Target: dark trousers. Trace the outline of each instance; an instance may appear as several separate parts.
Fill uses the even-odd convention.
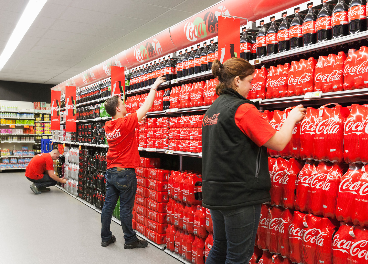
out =
[[[110,230],[111,218],[119,197],[120,197],[120,218],[122,227],[124,234],[125,243],[128,244],[132,243],[138,240],[135,232],[132,227],[132,214],[137,186],[137,179],[134,169],[126,169],[121,171],[117,171],[117,168],[112,168],[107,170],[105,175],[106,181],[106,192],[105,201],[102,209],[101,220],[102,225],[101,234],[102,241],[107,241],[111,239],[112,233]]]
[[[261,205],[251,206],[228,210],[210,210],[213,223],[213,228],[214,232],[213,237],[214,242],[212,248],[206,261],[206,264],[235,264],[242,263],[247,264],[252,256],[254,249],[256,235],[260,218]]]
[[[46,171],[41,179],[34,180],[36,179],[31,179],[27,177],[28,180],[34,183],[37,188],[44,188],[52,186],[55,186],[57,182],[50,177]]]

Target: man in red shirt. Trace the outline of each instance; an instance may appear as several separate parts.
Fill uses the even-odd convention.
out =
[[[134,168],[139,166],[140,158],[135,134],[135,130],[138,126],[138,122],[142,120],[153,104],[158,86],[165,81],[165,77],[159,77],[153,85],[143,105],[134,113],[127,115],[125,104],[118,96],[111,97],[105,103],[105,108],[108,114],[113,117],[111,121],[107,121],[104,128],[109,148],[107,155],[106,190],[105,202],[102,210],[101,219],[102,226],[101,231],[101,246],[105,247],[117,240],[110,230],[112,214],[118,199],[120,196],[120,216],[125,242],[124,249],[142,248],[147,247],[148,243],[146,241],[138,239],[132,227],[132,211],[134,203],[137,186],[137,180]]]
[[[59,151],[55,149],[49,153],[39,154],[32,158],[26,169],[25,175],[29,181],[34,182],[30,186],[31,190],[36,194],[41,194],[39,193],[46,191],[51,190],[47,187],[56,185],[57,182],[66,183],[66,179],[62,179],[55,175],[54,170],[53,164],[53,160],[57,160],[60,155]]]

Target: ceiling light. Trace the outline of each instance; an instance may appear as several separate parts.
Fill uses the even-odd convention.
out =
[[[12,55],[15,50],[30,27],[42,9],[45,4],[46,4],[47,0],[29,0],[29,1],[21,17],[18,22],[7,43],[0,57],[0,71],[2,69]]]

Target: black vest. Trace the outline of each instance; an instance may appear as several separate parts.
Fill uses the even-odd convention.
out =
[[[230,209],[263,203],[270,200],[270,196],[269,192],[271,184],[268,166],[267,148],[263,147],[259,147],[246,135],[238,128],[235,122],[235,114],[239,106],[246,103],[253,104],[253,103],[231,89],[226,89],[224,93],[215,101],[205,114],[202,124],[202,175],[203,181],[202,186],[203,202],[203,206],[212,209],[219,209],[217,210]]]

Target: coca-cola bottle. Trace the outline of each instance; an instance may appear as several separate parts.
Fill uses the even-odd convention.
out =
[[[208,70],[207,65],[208,62],[207,57],[208,50],[209,46],[206,45],[206,41],[204,44],[204,47],[201,52],[201,72],[207,71]]]
[[[208,50],[207,57],[208,65],[207,63],[207,67],[210,71],[212,69],[212,65],[214,60],[216,59],[215,57],[216,47],[213,40],[211,40],[211,44]]]
[[[240,57],[246,60],[251,60],[251,49],[252,45],[251,40],[245,28],[244,27],[243,32],[240,41]]]
[[[192,75],[194,74],[195,58],[196,50],[194,50],[194,47],[191,47],[191,51],[188,58],[189,67],[188,70],[188,75]]]
[[[313,6],[312,4],[308,6],[309,9],[307,14],[305,18],[304,19],[302,27],[303,37],[303,45],[306,46],[316,43],[316,26],[315,28],[316,21],[316,17],[313,10]]]
[[[188,60],[189,56],[189,51],[186,49],[185,48],[185,53],[182,61],[183,65],[183,70],[182,75],[183,77],[188,76],[188,72],[189,64]]]
[[[275,20],[275,18],[272,18],[270,27],[269,28],[267,32],[266,39],[267,51],[267,55],[275,54],[278,52],[277,35],[278,29]]]
[[[332,35],[331,22],[331,11],[328,4],[327,5],[327,0],[323,0],[323,6],[318,15],[316,23],[317,39],[318,42],[331,39]]]
[[[303,40],[302,25],[303,23],[301,17],[299,13],[299,10],[295,10],[295,16],[290,25],[289,31],[290,43],[290,49],[298,48],[303,46]]]
[[[348,15],[348,7],[345,2],[345,0],[339,0],[337,4],[335,6],[332,13],[331,25],[332,27],[332,37],[334,38],[348,35],[349,30]]]
[[[177,78],[181,78],[183,75],[183,60],[182,51],[180,51],[179,54],[177,61],[176,68]]]
[[[287,17],[287,13],[285,13],[284,15],[283,13],[283,18],[282,22],[279,27],[277,35],[278,47],[278,51],[281,52],[286,51],[290,49],[290,44],[289,29],[290,25],[289,25]]]
[[[250,35],[251,45],[251,49],[250,60],[253,60],[257,58],[257,43],[256,38],[257,32],[256,34],[252,34]]]
[[[261,21],[261,30],[258,32],[256,41],[257,43],[257,58],[260,58],[266,56],[267,52],[266,43],[267,27],[264,23],[264,21]]]
[[[196,74],[201,72],[201,57],[202,49],[199,44],[198,46],[197,44],[197,50],[194,56],[195,63],[194,64],[194,73],[196,73]]]
[[[365,0],[352,0],[350,3],[348,12],[349,30],[350,34],[353,34],[359,32],[364,31],[367,29],[366,20],[366,11]]]

